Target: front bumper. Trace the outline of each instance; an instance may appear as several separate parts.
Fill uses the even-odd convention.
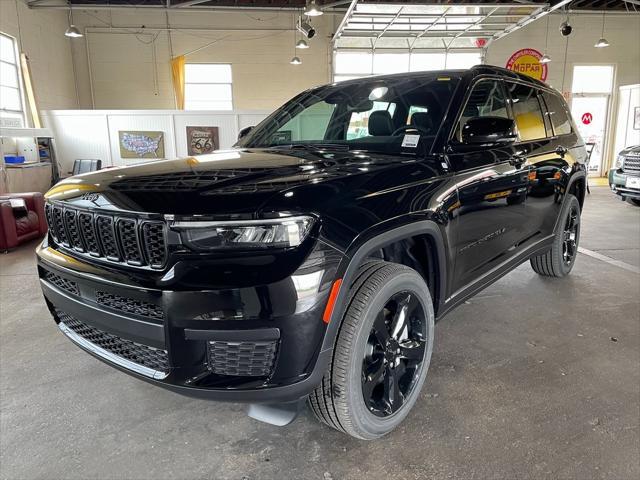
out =
[[[314,268],[307,267],[291,276],[271,284],[252,287],[190,291],[142,287],[138,284],[113,281],[98,270],[93,271],[77,261],[57,262],[55,258],[65,258],[44,243],[37,251],[40,281],[47,304],[61,331],[78,346],[108,364],[138,378],[185,395],[216,400],[258,403],[292,402],[304,397],[320,382],[331,356],[331,349],[322,347],[326,329],[322,316],[331,283],[341,256],[333,253],[324,264],[314,261]]]
[[[640,189],[630,188],[626,187],[627,176],[632,176],[636,177],[640,175],[630,175],[619,169],[611,169],[608,176],[610,189],[617,195],[620,196],[622,200],[629,198],[640,199]]]

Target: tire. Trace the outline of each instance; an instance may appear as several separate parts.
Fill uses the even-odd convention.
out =
[[[359,270],[350,292],[348,303],[335,344],[333,357],[320,385],[310,394],[308,401],[311,410],[322,423],[359,439],[372,440],[389,433],[403,421],[417,400],[425,380],[433,349],[434,315],[431,297],[426,283],[416,271],[405,266],[382,261],[366,262]],[[380,349],[380,338],[386,338],[387,349]],[[383,400],[387,391],[391,392],[389,401]],[[394,336],[396,329],[404,325],[398,334]]]
[[[577,256],[580,234],[580,207],[578,199],[574,196],[569,193],[559,217],[558,229],[555,234],[552,246],[549,250],[544,253],[530,259],[531,266],[536,273],[544,276],[561,278],[569,274],[573,267]]]
[[[638,206],[640,206],[640,199],[632,198],[628,198],[627,201],[633,205]]]

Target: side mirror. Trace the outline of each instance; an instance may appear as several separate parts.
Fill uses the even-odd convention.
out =
[[[469,119],[462,127],[462,143],[467,144],[507,144],[515,142],[517,136],[514,132],[515,125],[513,120],[501,117],[485,116],[487,117],[474,117]]]
[[[250,126],[241,129],[238,134],[238,141],[245,137],[246,136],[253,130],[254,126]]]

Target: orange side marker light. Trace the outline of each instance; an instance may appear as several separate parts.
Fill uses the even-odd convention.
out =
[[[338,279],[334,281],[331,289],[326,307],[325,308],[324,313],[322,318],[324,323],[328,324],[330,321],[339,292],[342,283],[342,279]]]

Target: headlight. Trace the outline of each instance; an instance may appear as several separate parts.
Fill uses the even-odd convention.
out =
[[[301,244],[309,233],[314,221],[313,217],[307,216],[297,216],[263,220],[204,222],[195,221],[173,222],[172,227],[179,230],[184,243],[193,249],[199,251],[207,251],[229,249],[250,249],[295,247]]]
[[[615,167],[616,169],[620,169],[623,168],[624,160],[624,156],[622,155],[618,155],[616,159]]]

